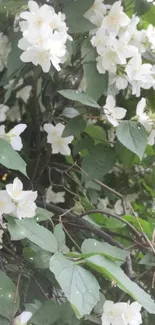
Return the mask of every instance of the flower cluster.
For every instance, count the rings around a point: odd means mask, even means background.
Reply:
[[[71,40],[71,38],[67,32],[68,29],[65,22],[65,15],[60,12],[57,14],[52,6],[46,5],[39,7],[35,1],[29,1],[28,3],[29,11],[23,12],[19,15],[23,20],[19,24],[21,30],[23,34],[23,38],[19,40],[18,47],[24,51],[20,57],[23,62],[32,62],[35,66],[40,65],[45,73],[49,71],[52,63],[56,70],[60,71],[60,63],[64,63],[67,52],[66,47],[66,43],[68,39]]]
[[[31,191],[24,191],[22,182],[17,178],[16,177],[11,185],[11,183],[6,185],[6,190],[1,190],[0,193],[0,216],[2,217],[3,214],[11,214],[17,218],[19,219],[26,218],[31,218],[35,216],[35,211],[37,207],[34,201],[36,200],[37,196],[37,192]]]
[[[155,141],[155,127],[153,121],[150,116],[146,113],[146,109],[147,103],[145,98],[141,98],[141,99],[138,103],[136,109],[136,115],[132,118],[142,124],[146,131],[148,136],[148,144],[150,145],[154,145]],[[119,124],[120,120],[124,118],[126,114],[127,110],[124,108],[116,106],[116,102],[115,98],[111,95],[108,95],[106,99],[106,103],[103,108],[104,115],[101,114],[101,118],[105,118],[106,117],[109,122],[116,128]]]
[[[127,303],[122,302],[118,303],[114,303],[113,301],[108,301],[108,300],[104,302],[103,310],[102,321],[102,325],[134,325],[138,325],[142,324],[142,320],[140,312],[141,310],[141,306],[138,302],[134,302],[130,305]]]
[[[69,147],[68,144],[71,143],[74,137],[73,136],[63,137],[62,136],[65,127],[66,126],[61,123],[59,123],[55,126],[50,123],[48,123],[44,125],[44,129],[47,133],[48,134],[47,138],[47,142],[51,144],[53,154],[61,153],[63,155],[70,155],[71,152]]]
[[[10,53],[11,47],[7,36],[2,33],[0,33],[0,71],[2,71],[7,65],[8,54]]]
[[[155,28],[151,25],[145,30],[139,30],[138,25],[140,20],[138,16],[133,16],[131,19],[125,14],[121,5],[121,1],[117,1],[112,6],[104,5],[102,0],[96,0],[93,6],[85,15],[89,20],[96,24],[98,28],[94,30],[94,34],[91,39],[91,43],[96,49],[98,55],[97,60],[97,68],[100,74],[104,74],[107,70],[110,75],[110,85],[114,86],[119,90],[124,89],[129,85],[132,90],[132,94],[138,97],[140,96],[141,88],[146,89],[153,87],[155,87],[154,68],[150,63],[143,63],[142,56],[147,49],[154,50],[155,48]]]

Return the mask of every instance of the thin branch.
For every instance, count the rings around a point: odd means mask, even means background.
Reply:
[[[105,214],[111,217],[120,221],[129,227],[134,234],[135,235],[139,238],[140,238],[141,240],[142,236],[136,229],[137,228],[133,228],[135,227],[127,221],[120,217],[114,214],[113,213],[106,210],[95,209],[93,210],[89,210],[79,216],[81,217],[85,216],[85,215],[98,213]]]
[[[38,206],[48,210],[54,213],[58,216],[63,214],[65,216],[62,218],[67,219],[68,219],[71,221],[76,225],[76,224],[85,228],[89,230],[96,235],[102,238],[110,244],[116,246],[120,248],[124,248],[123,245],[114,239],[104,231],[89,222],[88,222],[82,218],[79,218],[79,216],[70,212],[65,213],[66,210],[63,209],[53,204],[47,204],[41,201],[37,200],[36,203]]]

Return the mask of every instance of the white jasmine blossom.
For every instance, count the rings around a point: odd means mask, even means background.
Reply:
[[[19,219],[26,218],[31,218],[35,216],[35,211],[37,207],[35,201],[37,197],[37,192],[35,191],[24,191],[23,189],[23,185],[19,178],[15,178],[13,182],[14,183],[7,184],[6,187],[6,191],[9,196],[14,204],[14,209],[12,212],[13,215]]]
[[[141,309],[141,305],[137,302],[134,302],[130,304],[124,302],[116,303],[112,302],[114,301],[107,301],[104,303],[103,310],[102,321],[102,325],[138,325],[142,324],[142,318],[140,313]]]
[[[0,217],[4,214],[8,214],[12,212],[14,209],[14,204],[11,199],[6,190],[1,190],[0,193]]]
[[[31,199],[32,200],[27,200],[27,198],[24,200],[19,201],[17,207],[16,212],[14,212],[14,214],[19,220],[23,218],[30,218],[34,217],[36,213],[35,211],[37,207],[35,202]],[[37,193],[34,197],[34,201],[36,199],[37,195]]]
[[[4,122],[5,121],[7,117],[6,114],[9,109],[9,107],[3,104],[0,104],[0,122]]]
[[[23,146],[22,141],[20,135],[25,129],[28,126],[25,124],[19,124],[17,125],[7,133],[5,133],[5,126],[3,125],[0,126],[0,138],[2,138],[10,143],[14,150],[20,151],[21,150]]]
[[[123,109],[125,108],[115,106],[116,104],[116,102],[113,96],[109,95],[106,100],[106,103],[104,107],[104,112],[109,122],[114,126],[118,126],[120,120],[124,118],[126,114],[126,109]]]
[[[137,54],[136,56],[130,59],[125,69],[126,73],[127,73],[128,79],[132,87],[132,94],[137,96],[138,97],[140,96],[140,92],[141,88],[148,89],[154,86],[154,78],[152,75],[152,65],[147,63],[143,64],[142,63],[142,59],[140,54]]]
[[[11,183],[6,185],[6,190],[8,194],[13,200],[17,202],[23,199],[25,194],[25,192],[23,190],[23,185],[19,178],[16,177],[13,182],[11,185]]]
[[[23,34],[23,38],[19,40],[18,47],[24,51],[21,56],[21,60],[24,62],[32,62],[35,66],[40,65],[45,73],[49,71],[52,63],[56,70],[60,71],[60,64],[64,62],[67,56],[66,43],[68,39],[71,40],[73,39],[68,35],[67,31],[68,29],[65,22],[65,15],[60,12],[56,15],[54,8],[48,5],[44,5],[40,7],[38,5],[35,1],[28,1],[29,11],[23,12],[19,15],[24,20],[20,22],[20,27]]]
[[[27,325],[27,322],[31,319],[32,315],[32,313],[27,311],[22,312],[19,316],[18,316],[14,319],[13,324],[14,325]]]
[[[94,4],[93,5],[84,15],[84,17],[88,19],[95,25],[99,27],[100,26],[101,26],[103,19],[103,18],[107,11],[107,8],[110,6],[103,4],[104,0],[95,0]]]
[[[46,190],[46,203],[51,203],[51,202],[56,204],[59,203],[64,203],[65,201],[65,197],[64,199],[65,193],[66,192],[55,192],[52,190],[52,186],[48,186],[50,187]]]
[[[148,140],[148,144],[152,146],[155,144],[155,129],[152,129],[149,135]]]
[[[138,119],[138,122],[142,124],[148,132],[149,131],[150,131],[152,127],[152,122],[149,117],[146,113],[145,111],[146,103],[146,99],[144,98],[140,98],[142,99],[138,102],[136,110],[136,114]]]
[[[106,208],[107,208],[108,204],[109,204],[109,200],[107,196],[105,199],[101,198],[98,199],[98,201],[97,208],[103,210]]]
[[[32,87],[33,86],[28,86],[30,85],[23,87],[22,89],[18,90],[16,94],[16,98],[21,99],[26,103],[27,103],[31,93]]]
[[[22,113],[24,113],[24,109],[22,109],[22,112],[20,110],[20,108],[17,101],[16,101],[12,107],[11,107],[7,113],[7,118],[12,122],[18,121],[19,123],[21,120],[21,113]]]
[[[103,74],[107,71],[114,74],[112,83],[109,84],[108,95],[111,91],[111,84],[115,90],[115,94],[131,85],[132,89],[132,94],[138,97],[140,96],[141,88],[148,89],[155,86],[155,77],[152,70],[152,65],[147,63],[143,64],[141,54],[145,53],[147,49],[154,50],[155,48],[155,28],[150,24],[147,30],[139,30],[138,27],[140,20],[135,14],[131,19],[125,14],[121,5],[121,1],[117,1],[112,5],[104,5],[102,0],[96,0],[91,8],[86,12],[85,17],[95,24],[98,28],[94,29],[89,33],[94,35],[91,40],[92,46],[95,47],[98,55],[97,60],[97,68],[99,73]]]
[[[63,155],[70,155],[70,151],[71,152],[69,147],[68,144],[70,144],[74,138],[73,136],[66,137],[62,137],[62,134],[64,130],[65,126],[61,123],[59,123],[55,126],[50,123],[48,123],[44,125],[44,129],[47,133],[48,134],[47,138],[47,142],[51,144],[53,154],[61,153]]]
[[[128,25],[130,21],[129,17],[123,12],[123,8],[121,5],[121,1],[117,1],[112,5],[110,10],[107,16],[103,18],[102,26],[115,35],[119,32],[120,27],[124,27]]]

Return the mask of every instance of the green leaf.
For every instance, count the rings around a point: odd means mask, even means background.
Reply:
[[[1,164],[7,168],[14,170],[18,170],[19,171],[26,176],[27,176],[26,171],[26,164],[22,158],[20,156],[12,147],[8,142],[2,139],[0,139],[0,164]]]
[[[54,235],[57,241],[58,245],[58,250],[63,253],[65,254],[69,252],[69,250],[67,246],[66,245],[66,239],[65,232],[63,230],[62,224],[57,224],[54,228]]]
[[[0,317],[0,324],[5,325],[10,325],[10,324],[7,319],[2,317],[1,315]]]
[[[150,266],[155,266],[155,256],[150,252],[149,252],[140,260],[139,264]]]
[[[16,286],[6,274],[0,270],[0,315],[4,316],[6,318],[11,320],[11,319],[16,313],[19,307],[19,296],[17,291],[16,293]]]
[[[85,129],[86,125],[86,120],[84,120],[84,118],[80,115],[77,116],[69,120],[65,127],[64,132],[63,130],[63,135],[61,136],[66,137],[72,135],[76,137],[78,135]]]
[[[15,14],[21,10],[21,8],[23,5],[27,5],[27,4],[26,0],[7,0],[7,3],[6,0],[0,0],[0,14],[7,15],[7,16],[9,15],[13,16],[11,15]]]
[[[92,148],[87,156],[83,158],[82,163],[82,168],[88,175],[88,176],[83,173],[82,176],[84,180],[98,179],[101,180],[105,174],[107,174],[113,167],[115,163],[115,153],[112,148],[108,148],[100,143]]]
[[[146,132],[144,127],[138,123],[133,121],[122,121],[119,125],[116,130],[116,134],[119,141],[127,148],[139,156],[140,159],[142,159],[147,143],[147,139]]]
[[[138,15],[136,16],[140,16],[147,12],[150,7],[150,4],[148,3],[144,0],[135,0],[134,3],[134,12]]]
[[[96,62],[90,62],[88,63],[84,63],[83,66],[84,71],[84,75],[86,82],[86,93],[91,96],[94,100],[98,101],[101,96],[102,94],[103,96],[103,92],[107,90],[108,86],[108,73],[102,74],[99,73],[96,67]]]
[[[64,324],[71,325],[78,325],[82,322],[81,321],[77,319],[73,310],[71,307],[70,303],[67,302],[65,303],[64,304],[60,306],[60,311],[61,315],[59,321],[59,325],[66,325]]]
[[[59,284],[73,308],[77,317],[80,318],[90,313],[92,309],[96,304],[99,300],[99,285],[95,277],[88,271],[84,269],[80,266],[69,260],[64,256],[60,253],[56,253],[50,260],[50,269],[54,274]]]
[[[150,296],[149,294],[148,294],[135,283],[128,278],[127,276],[119,266],[114,262],[110,260],[105,257],[103,257],[95,255],[86,259],[88,265],[92,268],[111,280],[114,280],[121,289],[130,295],[133,299],[137,301],[150,313],[155,314],[155,304],[153,300]]]
[[[57,250],[57,243],[55,238],[51,231],[50,231],[44,227],[37,224],[34,219],[25,219],[23,220],[15,220],[16,226],[17,224],[18,231],[19,232],[15,231],[15,224],[14,226],[14,230],[13,237],[10,238],[13,240],[19,240],[19,236],[21,236],[28,239],[43,249],[49,252],[56,252]],[[15,237],[15,233],[17,233],[17,239]],[[12,231],[10,234],[12,235]]]
[[[13,32],[15,33],[11,33],[10,37],[11,41],[11,51],[8,56],[7,65],[7,77],[9,78],[14,76],[18,70],[20,70],[24,64],[20,59],[20,56],[22,52],[18,47],[18,42],[21,37],[21,33],[19,32]]]
[[[105,142],[106,136],[104,129],[102,127],[95,125],[88,125],[84,131],[87,134],[96,142]]]
[[[69,28],[69,32],[72,33],[83,33],[87,32],[95,27],[90,21],[83,17],[84,13],[93,5],[94,1],[95,0],[84,0],[86,1],[80,0],[75,1],[69,2],[64,4],[63,9],[64,14],[65,12],[66,17],[66,21],[67,25]]]
[[[41,222],[46,220],[50,220],[53,216],[54,214],[51,212],[45,209],[41,208],[37,208],[36,210],[36,214],[35,219],[37,222]]]
[[[113,260],[118,260],[125,261],[127,256],[129,255],[128,252],[125,251],[121,249],[111,245],[105,242],[105,243],[100,242],[94,239],[87,239],[82,243],[81,250],[83,254],[86,254],[93,253],[103,255]]]
[[[48,269],[49,267],[49,262],[52,255],[52,254],[44,250],[40,249],[41,248],[33,244],[31,244],[30,247],[26,247],[23,249],[23,253],[25,260],[26,260],[31,263],[35,264],[36,267],[42,269]]]
[[[48,300],[50,301],[45,301],[41,306],[35,313],[32,317],[30,321],[32,323],[36,325],[44,325],[42,324],[50,325],[56,322],[58,319],[60,315],[58,314],[60,314],[58,305],[54,301]]]
[[[123,164],[125,168],[131,168],[135,157],[135,154],[125,147],[119,142],[117,142],[115,146],[116,153],[119,163]]]
[[[155,7],[151,4],[150,9],[143,15],[143,20],[149,24],[153,24],[151,25],[155,26],[155,21],[154,19],[155,15],[154,17],[155,13]],[[150,4],[146,3],[145,3],[148,7]]]
[[[82,44],[81,51],[81,58],[83,63],[87,63],[95,61],[96,64],[96,58],[97,56],[95,48],[93,47],[89,39],[87,38],[85,39],[84,40]]]
[[[84,151],[82,150],[87,150],[93,147],[94,143],[92,139],[89,137],[84,137],[86,138],[82,138],[78,141],[76,143],[74,146],[73,150],[73,154],[74,156],[78,154],[78,153]]]
[[[126,215],[122,217],[124,218],[122,219],[124,219],[134,225],[135,228],[139,231],[141,231],[141,228],[142,226],[143,231],[147,234],[151,236],[152,236],[152,232],[150,224],[148,221],[141,219],[143,218],[132,216],[134,215]],[[141,227],[139,226],[141,225]]]
[[[69,89],[65,89],[67,90],[62,90],[58,91],[61,95],[68,99],[72,100],[73,101],[77,101],[87,106],[93,107],[96,108],[100,108],[100,107],[95,100],[88,95],[89,94],[79,92],[75,90]]]
[[[20,226],[20,224],[19,226],[16,222],[16,219],[12,218],[14,217],[7,216],[8,224],[8,230],[11,236],[11,240],[21,240],[25,238],[25,234],[22,230]]]

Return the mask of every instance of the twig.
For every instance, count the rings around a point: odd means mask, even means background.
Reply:
[[[104,231],[99,228],[96,226],[79,217],[79,216],[70,212],[67,212],[64,216],[64,218],[68,219],[74,223],[76,226],[76,224],[81,226],[91,231],[91,232],[107,241],[110,244],[116,246],[120,248],[125,248],[119,242],[114,239]],[[44,202],[37,200],[36,203],[39,207],[45,208],[50,211],[54,213],[58,216],[61,214],[64,214],[65,210],[53,204],[45,204]]]
[[[15,305],[17,301],[17,299],[19,288],[20,281],[22,273],[22,268],[21,266],[20,272],[18,276],[17,282],[16,289],[14,297],[14,301],[13,302],[14,304],[11,312],[10,325],[13,325],[14,323],[14,319]]]
[[[69,237],[71,241],[71,243],[72,241],[75,246],[75,248],[76,246],[78,250],[81,251],[80,247],[78,245],[69,233],[65,227],[63,223],[62,218],[64,215],[60,215],[59,218],[60,223],[61,223],[64,230],[68,237]]]
[[[127,221],[120,217],[114,214],[113,213],[106,210],[95,209],[93,210],[89,210],[79,216],[81,217],[85,216],[85,215],[97,213],[105,214],[111,217],[120,221],[128,226],[134,234],[135,235],[139,238],[141,239],[142,237],[140,233],[135,229],[137,228],[133,228],[135,227]]]
[[[126,266],[125,264],[126,268],[126,273],[129,278],[132,278],[133,274],[132,262],[130,254],[126,257]]]

